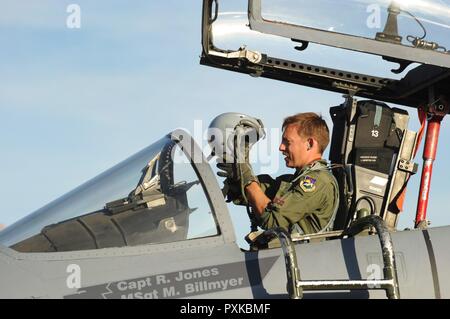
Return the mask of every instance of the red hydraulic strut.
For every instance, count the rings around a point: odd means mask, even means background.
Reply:
[[[427,226],[426,216],[429,198],[433,164],[436,158],[437,149],[441,124],[442,120],[449,112],[449,105],[441,98],[438,102],[431,105],[428,110],[428,119],[427,117],[428,124],[424,149],[423,158],[424,161],[423,166],[421,182],[416,216],[415,223],[415,228],[423,228]]]

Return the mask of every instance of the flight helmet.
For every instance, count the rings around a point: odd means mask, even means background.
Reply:
[[[239,136],[240,137],[245,136],[249,149],[261,138],[265,137],[264,125],[261,120],[242,113],[230,112],[218,115],[210,124],[208,130],[208,142],[212,150],[212,155],[215,155],[227,162],[232,162],[234,158],[236,143],[235,137]]]

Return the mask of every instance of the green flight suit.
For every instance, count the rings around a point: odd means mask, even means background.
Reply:
[[[319,160],[305,167],[293,175],[284,175],[274,179],[267,175],[259,175],[260,186],[265,193],[272,201],[265,210],[261,216],[255,213],[260,228],[267,229],[281,227],[290,232],[296,229],[301,233],[307,234],[316,233],[324,229],[329,223],[338,204],[339,198],[339,193],[337,184],[335,179],[327,167],[327,162],[324,160]]]

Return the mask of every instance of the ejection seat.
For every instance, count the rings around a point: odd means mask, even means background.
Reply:
[[[408,178],[417,172],[418,165],[412,162],[418,133],[408,130],[409,115],[406,111],[396,108],[392,108],[384,103],[370,100],[358,101],[349,97],[345,103],[330,109],[330,113],[333,124],[332,140],[330,150],[330,161],[336,168],[332,171],[338,181],[340,192],[340,205],[334,225],[334,230],[345,230],[353,220],[370,215],[376,215],[382,218],[390,230],[396,229],[399,215],[402,209],[402,202]]]

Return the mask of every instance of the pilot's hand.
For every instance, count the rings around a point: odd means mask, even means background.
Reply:
[[[253,182],[259,182],[258,178],[257,178],[253,172],[251,164],[249,162],[245,162],[243,163],[237,164],[236,168],[237,170],[237,174],[241,183],[242,191],[245,198],[245,187],[252,183]]]
[[[216,174],[220,177],[230,178],[229,179],[234,181],[238,181],[238,178],[236,174],[236,167],[231,163],[219,163],[216,165],[219,170]]]
[[[227,177],[224,181],[224,186],[222,190],[223,194],[223,195],[226,199],[227,202],[232,202],[239,205],[239,204],[243,203],[243,200],[241,194],[241,190],[240,183],[239,183],[228,178]]]
[[[253,182],[259,182],[258,178],[253,174],[251,166],[249,163],[218,163],[217,166],[221,171],[216,174],[221,177],[227,177],[224,181],[224,186],[222,190],[224,196],[228,202],[232,202],[238,205],[244,205],[248,203],[245,191],[246,186],[247,186]]]
[[[229,181],[227,182],[240,183],[244,187],[254,181],[258,181],[257,177],[253,173],[250,163],[246,162],[242,163],[218,163],[216,167],[220,170],[217,173],[218,176],[227,178]]]
[[[264,126],[260,119],[256,119],[258,125],[253,121],[248,121],[242,120],[239,125],[235,127],[234,144],[235,157],[238,163],[242,163],[244,162],[249,163],[249,154],[250,150],[260,139],[265,137]]]
[[[249,155],[251,147],[259,140],[256,134],[253,130],[249,130],[241,127],[237,127],[236,129],[235,150],[234,148],[235,156],[235,162],[239,164],[244,163],[249,163]]]

